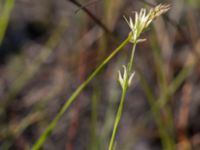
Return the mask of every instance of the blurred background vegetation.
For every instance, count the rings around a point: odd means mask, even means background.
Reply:
[[[0,0],[0,150],[27,150],[34,144],[74,90],[81,84],[103,59],[107,56],[128,36],[129,27],[122,16],[134,16],[133,12],[145,7],[150,8],[160,3],[172,5],[169,12],[156,20],[143,36],[147,41],[138,45],[136,51],[134,68],[136,72],[133,82],[126,99],[123,113],[116,139],[116,149],[125,150],[159,150],[166,149],[166,145],[171,142],[175,145],[175,150],[200,150],[200,144],[200,62],[200,0],[194,0],[145,0],[44,0]],[[117,79],[117,72],[129,57],[132,44],[128,44],[101,72],[87,87],[64,115],[43,146],[43,150],[102,150],[107,149],[120,97],[121,92]]]

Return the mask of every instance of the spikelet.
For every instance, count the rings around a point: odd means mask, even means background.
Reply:
[[[149,26],[151,22],[159,16],[166,12],[170,9],[170,5],[163,5],[161,4],[149,10],[148,14],[147,11],[147,10],[143,8],[141,9],[139,13],[137,12],[135,12],[135,19],[133,23],[133,20],[130,16],[129,20],[125,18],[125,19],[129,26],[131,30],[132,34],[130,42],[132,42],[132,43],[144,41],[144,39],[138,39],[138,38],[143,31]]]

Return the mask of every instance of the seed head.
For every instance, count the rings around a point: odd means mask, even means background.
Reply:
[[[143,39],[138,39],[140,35],[150,24],[153,20],[162,14],[166,12],[170,9],[170,6],[168,5],[163,5],[161,4],[149,10],[149,11],[147,14],[147,10],[143,8],[141,9],[139,13],[137,12],[135,12],[135,21],[133,24],[133,20],[130,16],[128,21],[125,17],[125,19],[128,24],[130,28],[132,33],[130,42],[135,43],[140,42],[145,40]]]
[[[130,73],[130,76],[128,75],[126,66],[123,65],[123,70],[124,68],[123,76],[119,70],[118,73],[118,80],[120,84],[122,89],[126,88],[125,87],[125,83],[128,78],[128,86],[132,85],[131,84],[131,82],[134,76],[135,72],[134,71],[131,75]]]

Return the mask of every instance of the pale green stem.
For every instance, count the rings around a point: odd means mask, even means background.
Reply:
[[[94,92],[92,96],[91,109],[92,113],[91,114],[91,122],[90,133],[90,137],[89,150],[97,150],[100,148],[96,145],[100,144],[98,143],[97,130],[97,114],[99,99],[100,95],[100,91],[99,87],[94,85],[93,90],[94,88]]]
[[[128,79],[129,77],[132,72],[132,69],[134,57],[136,46],[137,43],[135,42],[133,45],[133,46],[130,59],[128,66],[128,73],[127,71],[128,75]],[[128,81],[127,79],[127,84],[128,82]]]
[[[6,29],[8,25],[9,20],[12,9],[13,9],[15,0],[6,0],[5,3],[2,13],[0,16],[0,44],[1,46],[5,33]]]
[[[43,144],[56,125],[60,119],[64,114],[69,107],[75,100],[83,90],[89,83],[101,70],[120,50],[129,42],[131,36],[128,36],[114,51],[102,62],[88,78],[88,79],[83,82],[74,92],[70,97],[65,103],[61,109],[55,117],[48,126],[40,137],[34,145],[33,144],[32,150],[36,150],[40,149]]]
[[[120,101],[120,103],[117,113],[115,120],[112,134],[111,139],[109,145],[109,150],[113,150],[113,147],[115,139],[118,126],[122,115],[123,109],[125,98],[127,92],[128,86],[128,82],[130,75],[132,71],[133,62],[134,58],[135,49],[136,47],[136,43],[134,43],[133,46],[131,53],[130,61],[129,62],[128,67],[127,76],[125,80],[124,88],[122,88],[122,95]]]
[[[124,89],[122,92],[122,94],[119,107],[117,113],[115,120],[115,121],[112,134],[111,139],[109,145],[109,150],[113,150],[113,147],[116,134],[117,130],[121,117],[123,109],[124,102],[126,94],[127,89]]]

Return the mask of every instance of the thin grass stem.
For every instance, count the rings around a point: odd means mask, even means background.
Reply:
[[[14,6],[15,0],[6,0],[5,3],[2,13],[0,17],[0,47],[4,38],[5,34],[8,24],[11,12],[12,12]]]
[[[129,60],[127,75],[125,82],[124,88],[122,88],[122,93],[120,101],[120,103],[117,113],[116,118],[115,120],[112,134],[109,145],[109,150],[113,150],[114,144],[115,139],[118,126],[121,119],[122,114],[123,110],[124,103],[128,87],[128,83],[130,75],[131,75],[133,63],[135,50],[136,46],[136,43],[134,43],[133,46],[131,53],[130,62]]]
[[[75,100],[83,90],[90,82],[102,69],[121,49],[129,42],[130,38],[130,36],[128,36],[111,54],[100,64],[88,78],[88,79],[83,82],[74,92],[68,99],[55,117],[48,126],[40,137],[33,146],[32,149],[32,150],[36,150],[40,149],[43,144],[48,137],[51,133],[54,128],[60,119],[68,109],[69,107]]]

